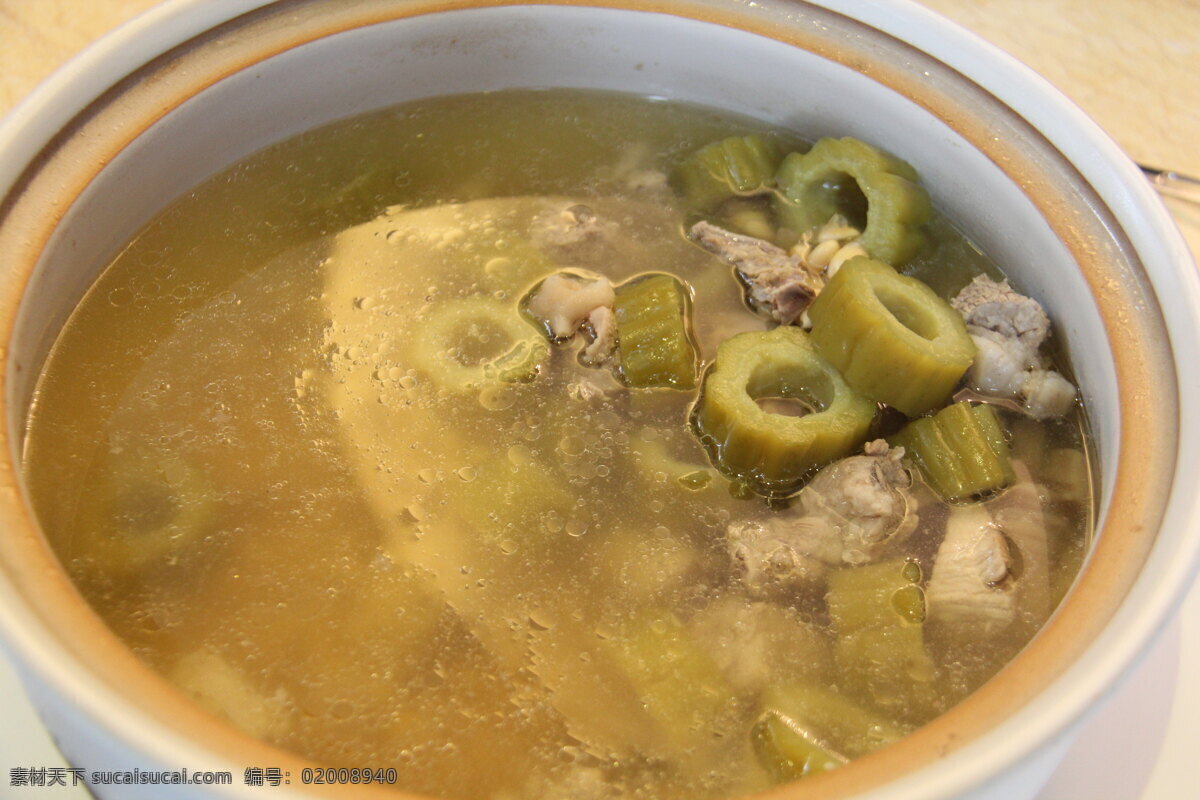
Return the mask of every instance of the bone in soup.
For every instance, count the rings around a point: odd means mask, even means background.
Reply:
[[[326,765],[392,770],[401,789],[449,798],[729,797],[837,767],[908,734],[979,687],[1028,641],[1072,583],[1090,536],[1093,503],[1083,414],[1046,314],[932,208],[913,168],[867,142],[831,138],[812,143],[710,110],[639,98],[552,90],[426,100],[313,131],[247,159],[172,204],[113,260],[68,321],[46,364],[30,415],[24,460],[31,497],[48,537],[86,598],[139,656],[232,725]]]

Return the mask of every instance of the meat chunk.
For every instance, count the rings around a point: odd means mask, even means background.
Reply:
[[[539,215],[532,221],[530,235],[534,244],[553,259],[564,262],[577,262],[603,246],[615,233],[615,226],[599,218],[590,207],[584,204],[574,204],[563,209]]]
[[[971,641],[999,633],[1013,623],[1017,615],[1016,597],[1012,581],[1007,580],[1013,571],[1014,563],[1007,541],[989,513],[981,505],[954,507],[948,516],[945,535],[938,549],[926,595],[929,624],[960,632]]]
[[[712,657],[731,686],[740,693],[756,699],[768,686],[794,680],[825,681],[833,671],[832,657],[823,633],[793,609],[773,602],[755,601],[731,593],[723,595],[697,612],[688,622],[688,630]]]
[[[671,191],[668,174],[656,165],[655,151],[645,142],[632,145],[624,149],[612,170],[611,178],[622,183],[629,190],[642,193],[666,193]]]
[[[748,301],[753,308],[782,324],[790,324],[800,316],[826,282],[820,272],[810,270],[800,258],[767,241],[730,232],[701,220],[691,228],[690,236],[703,247],[734,266],[747,285]]]
[[[603,276],[578,272],[559,272],[546,277],[525,302],[525,311],[540,321],[553,340],[564,343],[582,329],[587,342],[578,357],[584,366],[599,367],[611,363],[616,355],[617,325],[614,308],[615,292],[611,282]]]
[[[1019,392],[1023,399],[1023,409],[1032,417],[1040,419],[1065,415],[1073,406],[1076,396],[1076,388],[1057,372],[1050,370],[1035,369],[1027,372]]]
[[[567,394],[571,399],[588,404],[603,404],[627,393],[627,388],[617,380],[610,370],[585,370],[578,379],[567,384]]]
[[[604,305],[593,309],[588,315],[583,328],[589,341],[580,355],[581,362],[588,366],[601,366],[611,361],[615,353],[617,331],[616,316],[612,306]]]
[[[620,785],[607,778],[595,759],[579,746],[568,746],[563,748],[563,753],[569,753],[573,763],[544,775],[529,777],[521,789],[502,789],[493,795],[494,800],[520,800],[533,797],[551,800],[619,800],[621,793]]]
[[[175,665],[171,673],[171,680],[209,711],[225,718],[244,731],[258,738],[278,737],[286,734],[290,726],[289,708],[294,705],[283,688],[276,689],[274,693],[267,695],[254,686],[246,674],[221,656],[207,649],[201,649],[183,656]]]
[[[953,508],[948,518],[945,536],[937,552],[927,592],[928,617],[930,624],[940,629],[944,639],[959,646],[972,641],[987,641],[1014,624],[1036,629],[1050,613],[1049,561],[1046,529],[1040,491],[1023,462],[1014,459],[1013,466],[1018,481],[1002,495],[986,504]]]
[[[915,502],[908,490],[912,485],[912,477],[902,463],[904,448],[890,448],[884,440],[876,440],[864,446],[864,454],[843,459],[822,469],[799,494],[799,505],[806,514],[826,519],[839,533],[842,543],[841,561],[849,565],[873,561],[887,545],[903,541],[915,529],[916,519],[909,506]]]
[[[877,440],[866,445],[863,455],[847,457],[822,469],[800,493],[791,509],[764,521],[733,524],[727,531],[727,547],[748,589],[754,597],[795,590],[820,581],[832,566],[869,563],[906,539],[916,527],[916,499],[910,491],[913,479],[902,464],[903,448],[889,448],[883,440]]]
[[[735,267],[747,288],[747,301],[757,311],[782,324],[791,324],[797,320],[809,328],[805,311],[813,299],[845,262],[855,257],[869,255],[859,242],[861,231],[853,227],[839,214],[835,214],[821,228],[803,233],[801,241],[788,252],[764,239],[730,232],[704,221],[695,224],[690,231],[691,238]]]
[[[840,562],[842,547],[835,530],[823,517],[789,517],[730,524],[726,532],[727,549],[750,594],[757,597],[794,591],[822,581],[830,566]]]
[[[570,339],[597,309],[604,307],[611,309],[615,301],[615,293],[611,282],[601,275],[560,272],[548,276],[528,299],[526,309],[531,315],[542,321],[553,338],[560,341]]]
[[[976,356],[967,374],[967,380],[971,387],[979,392],[1004,398],[1013,398],[1019,396],[1031,368],[1037,365],[1036,355],[1030,352],[1019,340],[1006,337],[994,331],[980,329],[971,336],[977,348]]]
[[[997,282],[985,275],[979,275],[950,302],[963,317],[968,331],[977,347],[977,355],[967,374],[967,383],[971,389],[992,397],[1022,400],[1022,408],[1027,414],[1038,419],[1066,414],[1075,403],[1075,387],[1058,373],[1048,369],[1039,351],[1050,331],[1049,320],[1043,308],[1037,302],[1014,291],[1006,281]]]
[[[1007,338],[1016,339],[1032,353],[1036,353],[1048,335],[1050,327],[1049,318],[1039,303],[1014,291],[1005,280],[997,282],[986,275],[979,275],[952,300],[951,304],[963,317],[969,329],[973,327],[993,331]]]

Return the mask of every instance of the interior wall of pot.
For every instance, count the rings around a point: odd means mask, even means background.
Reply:
[[[38,369],[66,318],[88,285],[124,243],[171,200],[232,163],[272,143],[335,120],[422,97],[512,88],[571,87],[620,91],[717,107],[789,128],[806,137],[853,135],[884,147],[915,165],[938,206],[999,262],[1019,286],[1042,299],[1067,342],[1089,408],[1102,457],[1117,441],[1116,381],[1103,323],[1073,258],[1035,206],[1007,174],[943,120],[858,70],[781,42],[742,31],[656,13],[566,6],[506,7],[429,14],[347,30],[288,49],[229,75],[188,98],[145,130],[104,167],[74,203],[50,241],[29,284],[12,345],[31,368],[12,377],[17,409],[27,408]],[[202,47],[177,68],[220,74],[223,67]],[[1115,459],[1106,458],[1101,477],[1105,497],[1113,477]],[[971,112],[1004,116],[1003,108],[978,108]]]

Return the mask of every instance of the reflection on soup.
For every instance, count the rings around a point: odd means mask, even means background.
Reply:
[[[403,789],[451,798],[729,797],[835,767],[906,735],[980,686],[1026,643],[1067,590],[1087,546],[1093,505],[1083,417],[1040,306],[1010,288],[994,265],[930,208],[918,175],[906,163],[855,139],[826,139],[812,145],[706,110],[621,96],[548,91],[431,100],[323,128],[267,150],[202,185],[150,223],[101,276],[64,329],[40,382],[25,446],[29,489],[46,532],[86,597],[130,647],[209,709],[250,733],[329,765],[394,768]]]

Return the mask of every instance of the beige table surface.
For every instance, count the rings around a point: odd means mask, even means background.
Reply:
[[[1200,175],[1200,0],[923,0],[923,4],[965,26],[1038,71],[1086,111],[1139,163]],[[1195,779],[1189,777],[1200,754],[1200,627],[1200,590],[1194,589],[1182,613],[1127,686],[1086,727],[1084,735],[1040,800],[1183,800],[1200,798]],[[54,69],[99,36],[151,6],[157,0],[0,0],[0,115],[7,111]],[[7,696],[0,703],[0,797],[64,798],[57,789],[42,789],[19,795],[8,787],[8,767],[37,765],[31,754],[14,763],[3,747],[28,742],[26,754],[37,753],[37,731],[5,734],[6,726],[36,726],[27,708],[6,712]],[[1200,205],[1168,200],[1168,205],[1195,253],[1200,253]],[[1156,728],[1142,752],[1130,761],[1130,729],[1146,725]],[[0,690],[12,674],[0,663]],[[1146,720],[1154,707],[1161,712]]]

